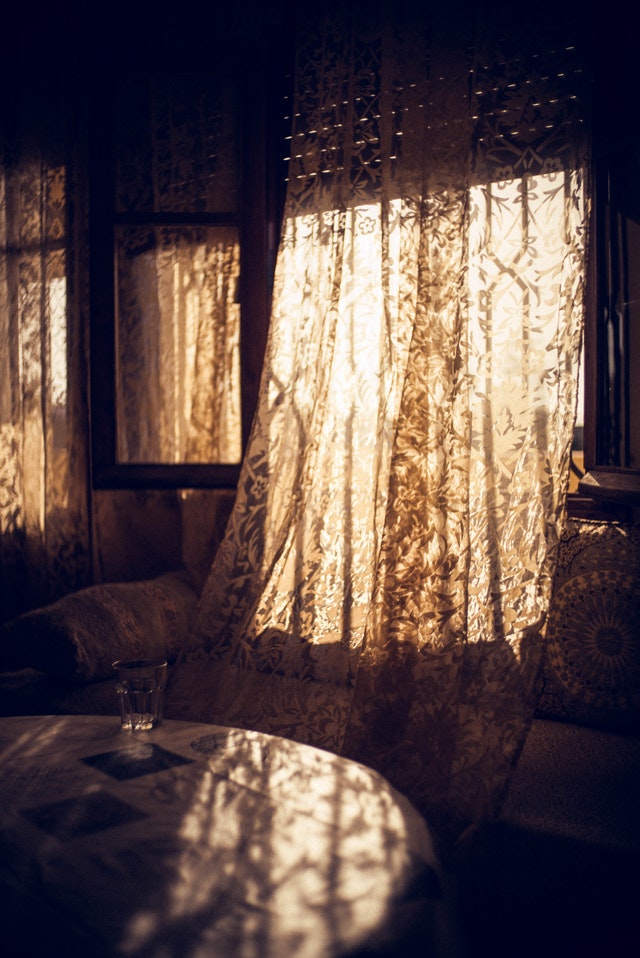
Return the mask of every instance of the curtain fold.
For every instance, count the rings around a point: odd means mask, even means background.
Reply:
[[[288,192],[261,395],[230,524],[204,589],[194,632],[200,649],[185,660],[172,695],[188,709],[192,697],[209,696],[199,718],[253,726],[312,742],[373,765],[410,797],[444,835],[456,837],[470,824],[493,815],[530,720],[556,547],[564,516],[581,334],[588,200],[582,54],[573,19],[538,5],[533,23],[519,10],[453,2],[440,11],[384,3],[342,6],[299,29]]]

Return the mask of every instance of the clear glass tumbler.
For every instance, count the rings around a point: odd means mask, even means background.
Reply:
[[[113,663],[116,679],[116,689],[120,706],[122,728],[131,731],[149,730],[158,725],[162,719],[164,690],[167,677],[167,659],[152,659],[120,660]]]

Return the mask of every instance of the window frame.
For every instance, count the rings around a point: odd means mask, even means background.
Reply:
[[[287,76],[280,57],[272,58],[265,47],[229,51],[228,57],[217,57],[215,70],[199,69],[202,74],[231,75],[238,81],[242,106],[239,112],[240,195],[238,216],[233,220],[239,227],[241,267],[239,289],[241,315],[240,362],[241,366],[242,452],[246,447],[257,402],[269,321],[274,264],[282,212],[284,178],[276,159],[283,152],[276,138],[281,135],[282,99]],[[123,223],[152,222],[154,217],[116,215],[113,206],[114,169],[109,117],[115,71],[97,78],[92,89],[92,121],[90,148],[89,221],[90,386],[91,464],[92,486],[96,489],[208,488],[235,489],[242,464],[196,463],[122,463],[117,457],[115,318],[115,228]],[[227,214],[161,215],[162,224],[229,224]],[[168,69],[172,72],[195,71],[174,56]],[[126,71],[126,64],[117,69]]]
[[[602,454],[604,427],[603,423],[606,416],[606,397],[602,371],[605,358],[604,302],[608,295],[606,280],[602,267],[604,238],[601,207],[602,181],[606,175],[606,170],[596,167],[594,175],[593,198],[590,233],[591,237],[587,277],[588,281],[584,333],[584,389],[585,403],[584,426],[584,474],[578,484],[577,498],[583,501],[573,503],[585,517],[613,513],[613,518],[629,519],[629,510],[640,503],[640,471],[606,463]]]
[[[595,47],[593,96],[591,179],[592,200],[588,252],[584,339],[584,474],[578,483],[578,492],[569,496],[569,514],[587,518],[632,520],[640,501],[640,470],[609,463],[604,453],[607,431],[607,385],[603,367],[607,360],[606,333],[606,305],[610,298],[609,280],[606,265],[608,259],[606,210],[611,168],[609,157],[619,146],[620,136],[639,138],[637,129],[628,132],[634,115],[633,94],[639,83],[634,76],[634,58],[626,56],[620,47],[621,43],[630,42],[630,33],[621,29],[621,24],[611,23],[619,42],[606,43],[601,35]]]

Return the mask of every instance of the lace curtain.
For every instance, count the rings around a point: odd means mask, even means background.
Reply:
[[[78,280],[85,237],[78,213],[82,188],[78,180],[80,138],[64,84],[54,74],[45,79],[35,74],[30,82],[17,74],[3,88],[0,116],[0,613],[3,620],[89,583],[90,559],[87,476],[86,368]]]
[[[483,16],[479,6],[454,3],[425,17],[400,4],[351,5],[300,28],[288,192],[260,402],[230,523],[202,596],[194,637],[197,646],[176,675],[172,695],[188,709],[201,694],[209,698],[199,717],[262,728],[329,748],[375,766],[411,798],[442,832],[452,836],[494,812],[531,717],[533,686],[542,647],[552,571],[564,515],[581,333],[587,212],[581,49],[573,32],[576,22],[538,4]]]

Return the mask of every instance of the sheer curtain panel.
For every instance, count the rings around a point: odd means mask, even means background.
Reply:
[[[3,620],[86,584],[91,570],[87,476],[86,346],[81,327],[81,258],[88,246],[81,215],[82,184],[79,177],[81,140],[75,122],[78,117],[65,84],[55,72],[51,76],[25,70],[3,83],[0,98],[0,613]]]
[[[340,5],[305,19],[299,28],[287,199],[260,401],[229,526],[203,593],[194,634],[201,648],[187,659],[173,694],[186,704],[196,686],[209,696],[200,718],[245,724],[312,742],[368,763],[390,778],[448,837],[493,814],[528,727],[557,545],[564,517],[582,323],[588,195],[583,85],[587,74],[576,19],[560,6],[447,3],[436,8],[385,3]]]

